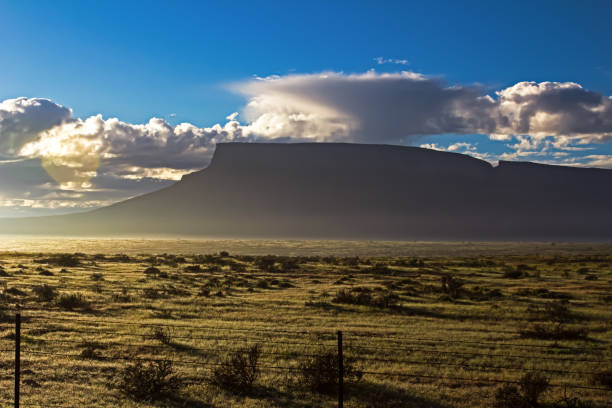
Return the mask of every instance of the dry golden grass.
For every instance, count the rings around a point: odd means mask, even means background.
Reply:
[[[425,258],[386,257],[338,258],[330,256],[268,259],[269,271],[263,257],[231,256],[206,257],[132,254],[128,257],[86,254],[59,259],[53,254],[0,253],[0,299],[4,313],[0,330],[2,357],[0,361],[0,401],[12,400],[13,315],[16,307],[22,308],[22,400],[25,405],[80,407],[141,406],[240,407],[334,407],[335,397],[312,394],[302,383],[296,371],[302,356],[335,349],[337,329],[344,332],[345,356],[356,359],[356,366],[366,372],[360,381],[346,385],[345,407],[490,407],[499,381],[515,381],[531,369],[544,373],[552,383],[569,387],[551,387],[542,398],[549,405],[567,395],[598,406],[608,406],[612,391],[570,387],[604,388],[591,375],[611,368],[611,320],[612,254],[606,246],[567,247],[541,255],[491,252],[485,247],[469,249],[470,258],[459,258],[457,248],[445,257],[443,248]],[[138,402],[120,393],[115,385],[127,363],[140,360],[173,359],[175,373],[184,383],[177,391],[155,402]],[[209,384],[211,370],[229,350],[260,343],[262,372],[250,394],[238,395]],[[557,327],[542,307],[567,298],[571,315],[561,327],[586,330],[588,336],[577,340],[522,338],[519,332],[534,325]],[[333,301],[343,288],[348,293],[370,293],[370,299],[391,293],[397,298],[389,308]],[[449,275],[463,284],[454,297],[442,290],[442,278]],[[55,289],[55,297],[47,291],[32,291],[44,283]],[[401,376],[380,375],[373,372],[405,374]],[[163,247],[155,252],[171,252],[173,248]],[[78,266],[64,266],[76,258]]]

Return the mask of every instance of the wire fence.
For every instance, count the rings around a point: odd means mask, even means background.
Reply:
[[[259,370],[263,373],[283,373],[287,375],[300,375],[308,369],[298,363],[304,359],[316,359],[330,352],[338,362],[334,366],[339,407],[343,407],[346,392],[344,367],[347,363],[357,368],[363,381],[391,378],[395,381],[425,380],[439,383],[452,382],[496,385],[501,384],[518,384],[521,374],[538,373],[551,377],[549,386],[599,393],[611,396],[609,387],[588,384],[587,379],[611,369],[610,349],[600,345],[588,347],[589,358],[584,357],[585,349],[555,343],[546,345],[464,339],[390,335],[374,331],[294,330],[253,325],[249,326],[199,324],[195,321],[177,323],[139,322],[91,317],[75,314],[56,316],[18,313],[1,325],[0,372],[5,380],[13,375],[14,387],[12,398],[5,391],[0,402],[3,406],[72,406],[69,402],[36,404],[21,400],[22,396],[29,399],[34,391],[39,397],[45,394],[44,386],[34,389],[31,381],[22,384],[22,369],[40,361],[47,361],[56,367],[67,365],[74,374],[91,372],[91,364],[106,364],[117,369],[134,362],[170,362],[183,376],[183,385],[205,384],[212,370],[227,364],[219,359],[220,355],[234,352],[245,344],[261,344]],[[430,372],[434,366],[442,373]],[[461,350],[448,350],[459,346]]]

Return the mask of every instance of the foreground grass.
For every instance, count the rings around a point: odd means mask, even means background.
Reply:
[[[564,249],[558,253],[459,257],[386,257],[370,258],[233,256],[225,253],[213,256],[79,254],[73,255],[7,253],[0,255],[1,350],[13,349],[13,313],[18,306],[22,311],[22,402],[41,406],[102,407],[118,406],[263,407],[335,407],[335,396],[313,394],[300,380],[298,367],[304,356],[335,349],[335,331],[343,330],[347,357],[355,359],[355,366],[365,372],[360,380],[347,384],[346,407],[491,407],[500,381],[515,381],[532,369],[545,374],[552,384],[606,389],[599,375],[611,369],[612,317],[612,254],[590,250],[584,255]],[[147,402],[134,400],[117,389],[123,367],[136,359],[173,359],[173,370],[183,384],[171,393]],[[242,395],[210,384],[210,371],[229,350],[260,343],[262,372],[250,392]],[[551,387],[543,396],[542,403],[551,405],[569,395],[594,406],[608,406],[612,392],[582,388]],[[2,351],[0,363],[0,401],[12,400],[12,351]]]

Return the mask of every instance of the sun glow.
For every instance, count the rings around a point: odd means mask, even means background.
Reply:
[[[99,130],[95,121],[87,120],[83,122],[66,123],[55,127],[43,133],[37,140],[24,145],[20,152],[21,156],[34,157],[40,157],[42,165],[48,174],[62,186],[67,186],[71,189],[87,188],[91,186],[90,181],[95,176],[100,163],[100,151],[102,147],[102,142],[97,136]]]

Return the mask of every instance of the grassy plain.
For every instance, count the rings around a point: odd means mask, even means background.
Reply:
[[[0,399],[6,407],[12,399],[14,328],[12,318],[17,307],[22,312],[22,406],[107,407],[187,406],[192,407],[336,407],[335,396],[314,393],[305,386],[298,367],[305,357],[336,349],[336,330],[344,332],[345,355],[364,373],[361,379],[346,385],[345,407],[492,407],[495,394],[504,381],[517,381],[527,372],[541,372],[553,385],[540,397],[543,405],[568,407],[569,396],[596,407],[607,407],[612,399],[609,381],[612,364],[612,249],[609,245],[491,244],[451,244],[375,244],[358,244],[349,251],[347,244],[319,243],[297,257],[248,256],[243,253],[288,253],[267,246],[261,251],[233,248],[226,243],[229,254],[200,256],[183,241],[179,250],[167,243],[140,254],[130,246],[100,245],[106,251],[99,254],[93,242],[84,253],[67,256],[49,253],[0,252],[2,319],[0,327]],[[153,401],[137,401],[117,390],[126,364],[148,359],[172,359],[174,373],[182,382],[178,389]],[[261,374],[252,389],[244,396],[210,383],[210,373],[230,350],[254,344],[261,344]],[[301,253],[296,243],[289,253]]]

